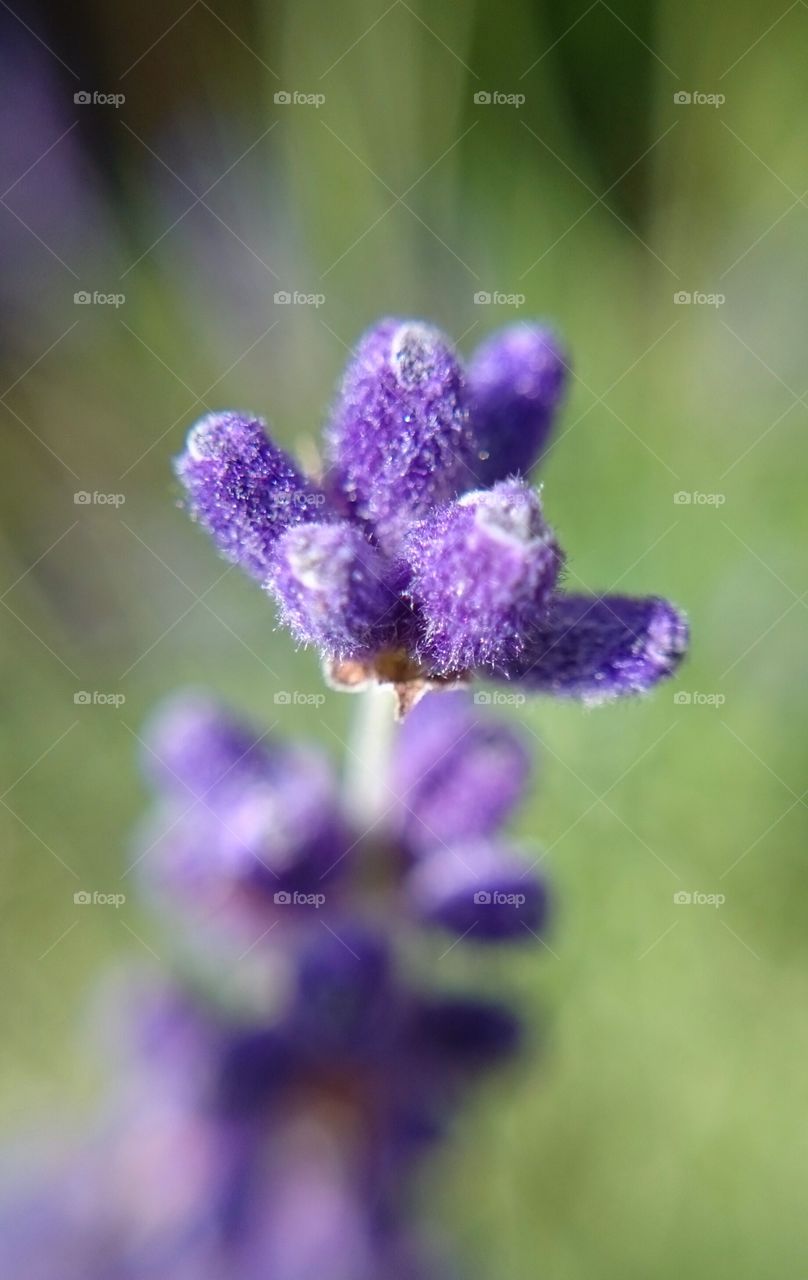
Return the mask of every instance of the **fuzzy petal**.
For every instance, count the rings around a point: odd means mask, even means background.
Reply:
[[[396,823],[402,841],[414,854],[437,845],[458,843],[492,835],[502,827],[524,797],[531,769],[530,753],[522,738],[511,726],[477,707],[470,695],[462,691],[429,693],[413,710],[399,729],[391,773],[400,801]]]
[[[476,453],[473,469],[475,486],[487,486],[516,473],[526,474],[540,456],[549,436],[568,381],[569,359],[551,330],[537,325],[517,324],[497,332],[476,350],[469,365],[468,378]]]
[[[551,530],[544,520],[539,495],[519,479],[502,482],[490,490],[472,491],[414,527],[407,541],[405,554],[413,572],[408,594],[424,621],[420,656],[433,674],[445,674],[485,665],[493,667],[516,661],[546,613],[562,563],[562,556]]]
[[[467,478],[467,468],[473,452],[463,371],[446,338],[436,329],[420,321],[386,319],[364,336],[346,372],[328,433],[328,451],[333,470],[331,481],[357,518],[371,525],[382,540],[393,543],[403,523],[424,515],[431,506],[454,496]]]
[[[397,620],[405,608],[396,593],[394,571],[382,553],[370,543],[362,531],[345,520],[300,525],[287,531],[278,544],[275,567],[267,584],[278,604],[282,622],[290,628],[299,643],[315,645],[325,657],[342,660],[373,652],[394,638]]]
[[[688,627],[683,614],[663,598],[651,597],[560,595],[555,600],[548,620],[543,624],[524,656],[501,673],[529,690],[575,698],[593,706],[626,695],[642,693],[673,674],[687,651]]]
[[[191,513],[207,530],[220,552],[258,580],[264,580],[270,571],[278,536],[291,525],[321,517],[326,497],[300,473],[290,458],[269,439],[262,420],[231,412],[208,415],[190,430],[184,451],[175,462],[175,470],[186,491]]]
[[[418,863],[410,874],[408,888],[413,909],[420,919],[462,937],[468,935],[470,941],[494,942],[512,939],[525,941],[540,931],[546,916],[546,891],[542,880],[512,850],[489,841],[479,842],[436,850]]]

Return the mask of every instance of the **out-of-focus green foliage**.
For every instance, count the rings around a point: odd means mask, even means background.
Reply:
[[[202,407],[251,407],[269,415],[281,440],[310,457],[339,370],[358,332],[382,312],[428,315],[470,347],[495,326],[532,315],[553,317],[575,355],[573,390],[544,472],[546,506],[569,551],[569,586],[670,594],[692,617],[693,653],[678,682],[646,702],[591,712],[541,701],[510,711],[537,740],[539,781],[519,834],[543,845],[557,910],[548,947],[468,963],[518,990],[543,1043],[531,1066],[486,1100],[434,1177],[436,1217],[456,1232],[480,1276],[585,1280],[800,1276],[808,1264],[803,1125],[808,994],[805,916],[806,634],[805,269],[805,5],[780,15],[758,0],[727,7],[683,3],[440,5],[294,2],[256,13],[242,43],[198,8],[128,74],[121,120],[198,193],[249,151],[194,212],[150,248],[193,197],[130,133],[121,154],[118,258],[81,284],[127,295],[120,310],[71,307],[72,280],[41,251],[53,303],[15,332],[2,366],[8,392],[2,489],[3,693],[3,1037],[9,1120],[83,1089],[99,1068],[74,1048],[89,987],[109,963],[166,956],[171,948],[139,906],[128,838],[143,801],[134,761],[140,724],[153,702],[182,682],[202,682],[282,731],[321,738],[339,757],[351,700],[329,692],[323,708],[276,705],[279,690],[321,690],[315,659],[292,651],[261,592],[223,565],[177,507],[169,462]],[[192,50],[198,94],[154,124],[149,59],[180,62]],[[74,891],[126,892],[124,909],[76,908]],[[325,294],[322,307],[274,305],[277,289]],[[76,490],[123,493],[123,506],[74,505]],[[274,103],[278,89],[326,95],[321,107]],[[125,695],[121,707],[73,703],[79,689]],[[523,306],[475,304],[477,291],[524,295]],[[673,902],[679,892],[725,895],[721,907]],[[523,105],[475,103],[474,93],[524,94]],[[674,102],[679,92],[725,95],[723,105]],[[675,303],[679,291],[725,297],[721,305]]]

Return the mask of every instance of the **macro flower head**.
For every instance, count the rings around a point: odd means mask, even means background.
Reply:
[[[221,553],[254,577],[275,600],[280,618],[298,642],[320,651],[332,683],[355,688],[375,680],[396,685],[404,707],[431,685],[467,680],[474,675],[520,682],[528,690],[576,698],[591,704],[647,690],[676,669],[688,642],[683,614],[663,598],[570,594],[560,587],[565,557],[528,475],[545,449],[566,387],[569,360],[549,329],[523,323],[496,333],[477,349],[466,368],[442,332],[421,321],[385,319],[364,335],[347,367],[326,428],[323,474],[311,479],[273,442],[262,419],[236,412],[209,414],[193,427],[175,467],[193,517],[207,529]]]

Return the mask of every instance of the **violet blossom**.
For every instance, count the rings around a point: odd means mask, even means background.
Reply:
[[[194,427],[175,466],[192,515],[208,530],[221,553],[250,573],[276,601],[280,617],[298,642],[319,650],[331,680],[341,687],[358,687],[373,680],[397,685],[403,706],[410,705],[430,684],[463,681],[477,675],[592,704],[645,691],[675,671],[687,647],[687,626],[682,614],[663,598],[568,595],[560,585],[565,558],[527,476],[547,443],[565,389],[568,360],[555,337],[539,325],[519,324],[492,336],[473,354],[467,372],[442,333],[421,321],[385,319],[364,335],[349,363],[325,433],[325,464],[322,476],[309,481],[269,436],[261,419],[234,412],[209,415]]]

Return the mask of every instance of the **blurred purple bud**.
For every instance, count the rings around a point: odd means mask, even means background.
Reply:
[[[486,840],[472,843],[438,848],[418,862],[410,873],[408,889],[413,908],[421,919],[471,941],[495,942],[513,939],[525,941],[541,929],[546,915],[546,891],[543,883],[527,864],[507,847]]]
[[[395,745],[391,775],[400,799],[398,821],[403,841],[415,850],[492,835],[502,826],[524,796],[531,768],[530,754],[521,736],[506,724],[478,710],[470,695],[461,691],[431,693],[419,703],[402,724]]]
[[[246,777],[259,776],[271,767],[271,752],[265,737],[238,720],[226,709],[205,694],[192,691],[183,691],[166,700],[153,715],[143,731],[143,762],[146,775],[163,788],[201,797],[223,785],[242,783]]]

